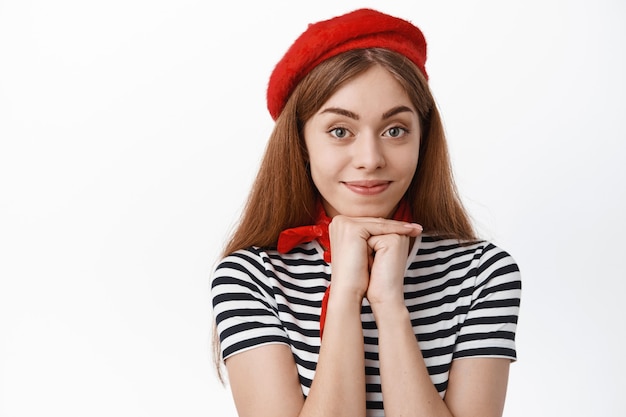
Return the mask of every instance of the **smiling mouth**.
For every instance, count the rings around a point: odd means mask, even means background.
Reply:
[[[367,181],[358,181],[342,182],[351,191],[361,195],[374,195],[379,194],[383,192],[388,188],[391,183],[390,181],[374,181],[371,180]]]

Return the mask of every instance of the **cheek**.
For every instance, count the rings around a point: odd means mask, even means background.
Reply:
[[[346,162],[344,156],[339,152],[331,147],[326,147],[320,146],[318,147],[309,148],[308,152],[309,162],[311,168],[311,172],[317,171],[317,175],[320,177],[327,177],[332,175],[342,169]]]
[[[406,152],[399,153],[395,155],[395,161],[397,161],[395,165],[399,173],[408,178],[409,182],[412,179],[413,175],[417,168],[418,160],[417,152]]]
[[[324,168],[324,164],[321,162],[324,160],[318,149],[308,147],[307,151],[310,174],[315,185],[319,188],[319,181],[323,178]]]
[[[334,192],[335,188],[345,176],[344,170],[345,166],[344,161],[338,156],[336,152],[323,152],[321,153],[314,153],[309,157],[310,170],[310,174],[315,187],[328,199]]]
[[[323,187],[324,183],[329,181],[332,176],[333,171],[329,163],[325,159],[321,158],[316,158],[320,155],[312,155],[309,160],[311,177],[313,181],[317,188]]]

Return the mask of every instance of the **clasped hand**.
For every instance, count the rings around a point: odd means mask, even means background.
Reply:
[[[409,247],[410,239],[419,236],[422,231],[421,225],[380,218],[337,216],[333,218],[329,229],[333,260],[333,293],[345,291],[366,297],[371,305],[390,302],[404,303],[403,282]]]

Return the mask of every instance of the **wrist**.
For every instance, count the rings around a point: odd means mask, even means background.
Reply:
[[[379,327],[387,323],[398,323],[410,319],[409,312],[405,304],[403,299],[399,300],[392,300],[369,302],[376,322]]]
[[[337,284],[331,283],[330,291],[328,300],[329,304],[354,305],[358,305],[359,309],[365,296],[365,292],[357,288],[345,287]]]

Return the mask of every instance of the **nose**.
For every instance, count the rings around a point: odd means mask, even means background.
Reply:
[[[354,148],[353,153],[353,164],[357,169],[374,170],[385,167],[386,163],[380,139],[375,134],[367,133],[361,133],[353,143]]]

